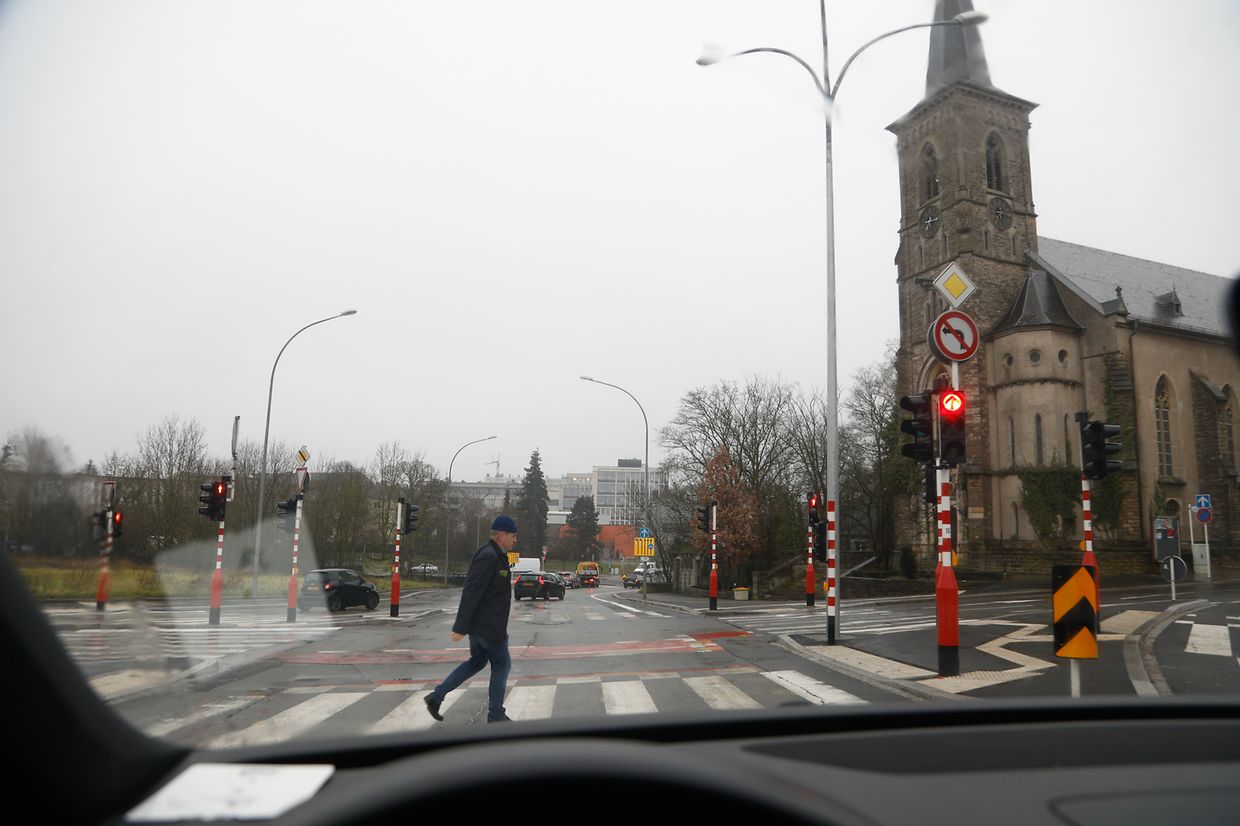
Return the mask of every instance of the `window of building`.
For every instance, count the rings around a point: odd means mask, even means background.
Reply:
[[[1042,418],[1039,414],[1035,414],[1034,428],[1035,430],[1035,462],[1037,466],[1042,466],[1044,462],[1043,451],[1043,435]]]
[[[939,163],[933,147],[928,144],[923,148],[921,172],[921,194],[923,203],[939,196]]]
[[[1031,364],[1039,364],[1042,359],[1042,355],[1041,351],[1037,349],[1029,350],[1028,359]]]
[[[1155,416],[1155,430],[1158,460],[1158,472],[1160,477],[1169,477],[1173,475],[1173,461],[1171,439],[1169,385],[1165,376],[1158,380],[1155,390],[1154,410]]]
[[[987,185],[990,190],[1006,191],[1004,176],[1004,154],[1003,145],[998,136],[992,133],[987,139],[986,150],[986,163]]]

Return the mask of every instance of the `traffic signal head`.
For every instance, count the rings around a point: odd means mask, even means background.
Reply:
[[[696,507],[697,515],[697,528],[702,531],[709,533],[711,530],[710,519],[711,505],[701,505]]]
[[[901,451],[903,455],[918,462],[928,462],[933,456],[933,431],[931,417],[931,401],[932,395],[928,390],[920,394],[901,397],[900,407],[910,412],[913,416],[901,423],[901,431],[912,436],[914,440],[903,445]]]
[[[826,524],[822,522],[818,522],[811,525],[813,536],[813,557],[816,562],[827,562],[826,549]]]
[[[809,521],[811,525],[817,524],[822,521],[821,512],[821,494],[816,492],[808,493],[808,509]]]
[[[221,479],[212,482],[201,484],[199,489],[203,493],[198,497],[201,504],[198,510],[199,514],[214,521],[224,521],[228,486],[225,480]]]
[[[288,533],[292,533],[293,521],[296,512],[297,500],[295,497],[285,501],[277,502],[277,527],[281,532]]]
[[[1108,473],[1120,470],[1122,466],[1122,461],[1106,458],[1122,450],[1122,444],[1108,440],[1120,433],[1120,426],[1099,421],[1081,421],[1082,469],[1085,477],[1096,480],[1104,478]]]
[[[409,502],[404,505],[405,509],[404,518],[405,522],[404,533],[410,533],[416,530],[419,519],[418,512],[421,507]]]
[[[117,510],[113,510],[111,515],[112,531],[111,530],[113,538],[117,538],[122,535],[123,521],[123,515],[121,511]]]
[[[966,455],[965,396],[960,390],[945,390],[939,394],[939,457],[949,468],[964,463]]]

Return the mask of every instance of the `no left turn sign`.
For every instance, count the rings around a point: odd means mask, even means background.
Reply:
[[[979,339],[978,329],[971,317],[959,310],[949,310],[939,315],[932,324],[928,333],[928,342],[933,353],[942,361],[955,362],[963,362],[973,357],[977,351]]]

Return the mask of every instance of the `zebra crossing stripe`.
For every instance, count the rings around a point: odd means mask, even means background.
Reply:
[[[221,736],[211,743],[211,747],[218,748],[257,745],[285,741],[319,724],[325,719],[367,696],[368,692],[356,693],[325,693],[312,698],[276,715],[258,722],[244,729]]]
[[[716,676],[694,677],[684,678],[684,683],[706,702],[709,707],[714,710],[747,709],[761,708],[760,704],[724,678]]]
[[[866,703],[866,701],[850,693],[818,681],[798,672],[788,670],[784,671],[762,672],[763,676],[814,704],[837,705]]]
[[[657,712],[657,708],[641,680],[634,681],[606,682],[601,684],[605,711],[609,715],[652,713]]]
[[[183,718],[162,721],[146,728],[147,733],[157,737],[163,737],[173,732],[199,722],[249,706],[255,702],[255,698],[249,697],[235,697],[224,701],[207,705]]]
[[[371,727],[370,732],[376,734],[427,729],[437,722],[428,712],[423,698],[429,693],[431,689],[421,689],[413,692],[410,696]],[[447,694],[440,708],[441,714],[449,710],[464,693],[463,689]]]
[[[539,686],[520,686],[510,690],[504,701],[506,712],[510,718],[519,720],[536,719],[551,719],[556,690],[556,685],[541,685]]]
[[[1201,624],[1192,624],[1185,650],[1188,653],[1196,653],[1232,657],[1232,652],[1229,626]]]

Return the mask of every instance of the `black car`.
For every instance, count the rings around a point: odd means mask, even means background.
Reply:
[[[567,585],[557,574],[550,572],[528,572],[518,575],[514,581],[514,599],[519,600],[525,597],[536,599],[540,598],[545,601],[557,596],[562,601],[565,597]]]
[[[369,610],[374,610],[378,607],[380,599],[376,587],[354,570],[333,568],[312,570],[305,575],[298,601],[299,609],[305,610],[325,604],[329,611],[335,612],[354,606],[363,605]]]

